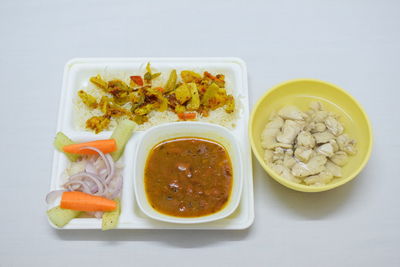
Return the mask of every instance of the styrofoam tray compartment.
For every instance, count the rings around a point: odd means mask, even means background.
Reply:
[[[236,100],[240,102],[240,113],[234,129],[230,129],[240,147],[243,166],[243,189],[240,204],[234,213],[227,217],[213,222],[194,224],[176,224],[158,221],[150,218],[141,212],[137,204],[134,193],[134,167],[136,147],[146,131],[136,131],[126,146],[125,151],[121,159],[125,166],[123,171],[124,183],[122,194],[121,215],[117,229],[230,229],[235,230],[248,228],[254,221],[253,181],[250,146],[248,142],[248,132],[247,128],[249,112],[249,105],[246,64],[240,59],[236,58],[86,58],[70,60],[65,66],[58,121],[57,131],[62,131],[73,140],[80,141],[109,138],[112,132],[103,132],[97,135],[91,132],[81,130],[76,127],[73,116],[74,102],[78,90],[85,88],[89,82],[90,77],[106,72],[115,79],[122,76],[142,74],[145,63],[151,62],[152,66],[165,75],[172,69],[182,70],[187,69],[202,72],[207,70],[212,73],[223,73],[226,77],[227,83],[226,87],[231,88]],[[68,162],[66,158],[61,152],[54,151],[51,185],[50,190],[60,189],[62,184],[62,174],[67,166]],[[76,218],[61,229],[101,229],[101,220],[93,218]]]
[[[187,122],[176,122],[168,123],[156,126],[147,131],[137,148],[135,164],[135,172],[133,177],[136,200],[141,210],[149,217],[162,221],[173,223],[204,223],[219,220],[232,214],[237,208],[239,204],[242,191],[243,179],[243,174],[242,169],[243,163],[240,147],[231,131],[221,126],[215,124],[189,121]],[[147,198],[145,187],[144,175],[147,158],[151,152],[153,147],[161,142],[175,138],[181,137],[193,137],[204,138],[215,141],[222,145],[226,150],[230,157],[232,164],[232,172],[233,174],[231,194],[227,203],[222,209],[214,213],[205,216],[195,217],[188,217],[184,218],[169,215],[158,212],[152,207]]]

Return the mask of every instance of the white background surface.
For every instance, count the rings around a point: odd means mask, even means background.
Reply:
[[[1,170],[0,266],[245,266],[400,266],[400,225],[399,128],[400,26],[400,1],[224,1],[203,0],[191,3],[187,1],[21,1],[1,0],[0,5],[0,70],[2,99],[0,104],[1,124]],[[375,137],[375,144],[369,164],[356,180],[336,190],[318,194],[304,194],[287,189],[270,179],[253,158],[256,218],[254,225],[247,231],[112,231],[103,233],[99,231],[55,231],[46,223],[44,197],[49,187],[53,148],[51,144],[55,131],[63,68],[66,61],[73,57],[128,57],[157,56],[237,56],[243,58],[248,65],[251,106],[269,87],[288,79],[303,77],[317,78],[335,83],[349,91],[363,104],[372,121]]]

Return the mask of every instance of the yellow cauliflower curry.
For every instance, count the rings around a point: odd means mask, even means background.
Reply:
[[[93,116],[86,121],[86,128],[98,133],[108,128],[111,120],[120,117],[125,117],[141,125],[147,121],[150,112],[155,111],[163,112],[169,110],[177,114],[180,120],[194,120],[199,115],[207,117],[210,111],[218,108],[223,107],[228,114],[234,112],[235,104],[233,96],[227,94],[225,87],[225,77],[221,74],[213,75],[206,71],[202,75],[198,73],[188,70],[181,71],[179,78],[176,70],[172,70],[166,83],[161,87],[156,87],[152,85],[152,81],[160,76],[162,73],[153,73],[149,63],[146,65],[146,73],[142,76],[130,76],[129,84],[117,79],[106,81],[99,75],[90,78],[90,82],[106,94],[99,99],[82,90],[78,91],[78,96],[89,109],[99,109],[104,114],[101,116]]]

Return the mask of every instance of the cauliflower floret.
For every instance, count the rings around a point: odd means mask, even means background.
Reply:
[[[92,117],[86,121],[86,128],[94,130],[96,134],[104,130],[105,129],[107,129],[110,123],[110,119],[105,116],[94,116]]]

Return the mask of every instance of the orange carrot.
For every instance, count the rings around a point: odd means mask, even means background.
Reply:
[[[157,90],[162,93],[164,90],[165,89],[161,87],[157,87],[153,89]]]
[[[68,192],[63,192],[60,205],[61,208],[79,211],[112,211],[116,209],[117,205],[115,201],[106,198],[85,193],[76,191],[72,191]]]
[[[94,147],[100,150],[104,153],[109,153],[113,152],[117,150],[117,145],[115,140],[113,139],[107,139],[105,140],[100,140],[82,143],[67,145],[63,147],[63,151],[68,153],[79,154],[83,154],[87,155],[92,154],[97,154],[95,151],[87,149],[81,149],[84,147]]]
[[[206,72],[208,71],[204,72],[204,76],[210,78],[211,80],[218,81],[222,81],[223,83],[223,79],[221,80],[217,74],[217,78],[216,76],[214,76],[208,72]]]
[[[130,79],[136,84],[140,86],[143,86],[143,80],[141,76],[130,76]]]
[[[179,113],[177,114],[180,119],[183,120],[192,120],[196,118],[196,113]]]

